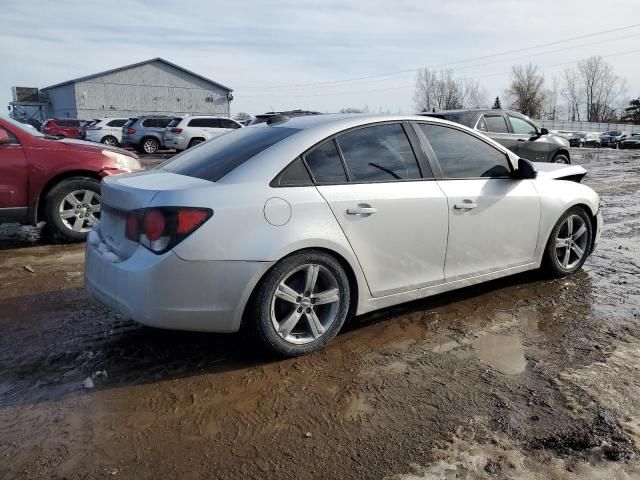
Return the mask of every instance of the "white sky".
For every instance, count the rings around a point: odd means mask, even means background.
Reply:
[[[548,82],[570,63],[591,55],[602,55],[628,83],[627,97],[640,96],[640,26],[621,31],[532,50],[463,63],[452,62],[514,50],[640,23],[640,0],[438,0],[288,1],[276,2],[254,1],[232,2],[157,0],[152,2],[112,0],[108,2],[78,1],[4,1],[0,8],[2,20],[0,38],[0,104],[11,101],[11,85],[40,87],[159,56],[235,89],[232,114],[242,110],[254,114],[269,110],[300,108],[332,112],[344,107],[369,107],[370,111],[413,112],[414,72],[322,85],[308,85],[444,64],[441,68],[453,68],[456,75],[477,78],[492,98],[501,95],[507,83],[511,64],[533,62],[540,66]]]

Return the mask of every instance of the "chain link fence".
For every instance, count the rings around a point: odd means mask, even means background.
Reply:
[[[640,125],[608,123],[574,122],[576,121],[548,120],[534,120],[537,124],[550,130],[580,131],[587,132],[596,132],[600,133],[604,132],[617,130],[625,132],[629,134],[640,133]]]

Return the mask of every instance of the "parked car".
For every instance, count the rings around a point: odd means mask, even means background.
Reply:
[[[266,122],[269,118],[277,116],[282,115],[292,118],[303,116],[321,115],[323,113],[319,112],[306,110],[297,109],[295,110],[276,112],[267,112],[263,114],[256,115],[247,125],[254,125]]]
[[[619,130],[615,130],[613,131],[609,131],[604,133],[600,138],[602,147],[618,148],[621,141],[627,137],[627,133]]]
[[[164,141],[166,148],[172,148],[181,151],[237,128],[242,128],[241,124],[231,119],[225,117],[211,116],[188,116],[181,118],[174,118],[165,129],[164,137]]]
[[[46,135],[62,138],[72,138],[79,139],[79,130],[82,124],[82,120],[78,119],[57,119],[49,119],[45,121],[42,127],[42,132]]]
[[[521,157],[536,162],[548,162],[570,164],[569,143],[566,139],[560,136],[549,134],[548,129],[537,126],[531,119],[517,112],[488,109],[484,110],[453,110],[430,113],[421,113],[421,115],[444,119],[462,124],[481,132],[504,146]]]
[[[119,146],[122,140],[122,128],[129,119],[123,118],[103,118],[101,119],[97,119],[92,125],[87,128],[86,135],[86,140],[105,144],[111,146]]]
[[[82,120],[78,131],[78,138],[83,140],[86,139],[86,135],[87,129],[94,125],[95,124],[100,120],[98,119],[94,119],[89,121]]]
[[[143,324],[170,329],[222,332],[236,332],[242,323],[268,347],[282,355],[302,355],[323,347],[351,316],[542,266],[558,277],[576,273],[593,249],[602,227],[598,194],[579,182],[587,171],[580,166],[528,162],[476,130],[435,118],[400,115],[321,115],[273,121],[238,129],[178,155],[150,171],[104,179],[102,193],[107,205],[98,228],[89,237],[86,252],[85,285],[91,297]]]
[[[139,152],[151,154],[157,152],[160,148],[164,148],[164,131],[174,117],[165,116],[149,115],[129,119],[122,128],[122,135],[121,144],[124,146],[130,146],[136,148]]]
[[[586,135],[579,140],[580,144],[579,146],[583,148],[591,147],[594,148],[600,148],[601,144],[600,135],[596,133],[586,133]]]
[[[568,139],[571,147],[580,147],[580,143],[581,139],[585,138],[587,134],[586,132],[572,132]]]
[[[44,219],[55,232],[68,240],[77,241],[85,239],[89,231],[98,223],[102,210],[100,188],[101,179],[108,176],[135,171],[141,168],[136,156],[126,151],[75,140],[60,139],[37,132],[34,128],[0,116],[0,223],[17,222],[35,225]]]
[[[632,134],[631,136],[624,139],[620,141],[619,148],[624,149],[640,149],[640,134]]]

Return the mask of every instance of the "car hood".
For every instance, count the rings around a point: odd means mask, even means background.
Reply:
[[[81,140],[64,138],[59,140],[52,140],[42,139],[40,140],[47,143],[47,147],[62,149],[70,149],[68,150],[81,149],[87,151],[98,151],[107,150],[115,152],[135,158],[138,158],[136,154],[130,151],[121,148],[109,146],[99,143]]]
[[[538,178],[551,179],[581,179],[586,175],[587,171],[584,167],[577,165],[571,165],[555,163],[548,163],[534,162],[533,164],[535,169],[538,173]]]

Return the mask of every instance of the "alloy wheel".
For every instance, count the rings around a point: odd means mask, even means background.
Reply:
[[[158,145],[156,141],[152,139],[148,139],[144,141],[143,145],[143,149],[146,153],[151,154],[155,153],[158,149]]]
[[[101,202],[100,195],[90,190],[75,190],[64,197],[59,206],[59,215],[62,222],[67,228],[74,231],[83,233],[92,230],[98,223],[100,217],[101,207]]]
[[[328,269],[321,265],[315,264],[304,264],[293,269],[284,276],[273,293],[271,304],[271,322],[278,335],[286,341],[297,345],[310,343],[318,339],[328,330],[338,317],[341,297],[337,279]]]
[[[110,137],[108,137],[102,142],[106,145],[111,146],[117,146],[117,143],[115,139]]]
[[[555,244],[558,263],[566,270],[571,270],[577,266],[586,254],[586,250],[588,243],[587,227],[584,220],[581,216],[573,214],[568,216],[565,221],[558,230]]]

